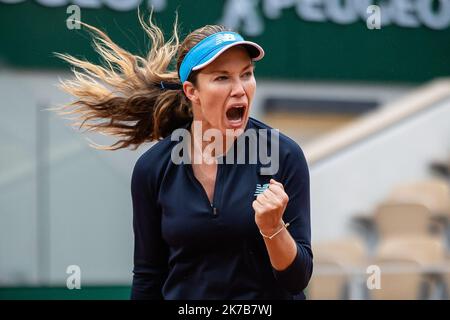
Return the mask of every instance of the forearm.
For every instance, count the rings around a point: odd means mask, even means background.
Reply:
[[[281,286],[294,295],[300,293],[307,285],[311,276],[312,270],[312,253],[310,247],[309,212],[309,197],[306,191],[302,192],[302,188],[297,188],[289,193],[293,196],[290,198],[284,190],[283,185],[271,178],[269,187],[261,194],[258,195],[256,199],[252,204],[255,211],[255,221],[263,237],[275,277]],[[289,220],[289,228],[283,224],[283,217]],[[307,182],[302,186],[308,186]],[[300,177],[296,180],[301,181]]]
[[[134,272],[132,285],[131,290],[131,300],[163,300],[162,289],[163,285],[166,275],[161,273],[162,274],[142,273]]]
[[[295,258],[297,254],[297,246],[295,241],[292,237],[287,229],[281,225],[278,229],[271,231],[270,234],[266,234],[264,235],[271,236],[281,228],[282,228],[280,232],[275,236],[271,239],[264,237],[264,241],[269,255],[271,264],[274,269],[278,271],[282,271],[291,265]]]

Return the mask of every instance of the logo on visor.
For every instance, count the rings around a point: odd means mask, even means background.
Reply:
[[[218,34],[216,37],[216,45],[218,45],[224,42],[235,41],[236,39],[234,34],[226,33],[224,34]]]

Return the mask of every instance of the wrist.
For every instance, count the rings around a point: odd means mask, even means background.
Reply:
[[[277,224],[273,226],[269,226],[261,227],[258,226],[259,230],[265,234],[272,234],[274,233],[284,226],[284,223],[281,219]]]
[[[259,229],[260,233],[264,238],[268,238],[271,239],[277,235],[285,229],[288,225],[285,224],[284,221],[281,220],[277,226],[275,227],[262,229],[262,228]]]

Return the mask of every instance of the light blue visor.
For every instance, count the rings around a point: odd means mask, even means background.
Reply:
[[[242,36],[237,33],[225,31],[227,32],[218,32],[207,37],[191,48],[184,58],[179,71],[181,83],[184,83],[188,78],[192,70],[198,70],[206,66],[212,62],[222,53],[233,46],[240,45],[244,46],[248,51],[253,61],[261,60],[264,56],[264,50],[256,43],[244,40]]]

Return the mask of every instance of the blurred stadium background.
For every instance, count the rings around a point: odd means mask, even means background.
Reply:
[[[70,101],[69,97],[57,89],[58,80],[70,77],[68,67],[53,57],[52,52],[65,52],[89,59],[96,60],[87,32],[67,27],[67,20],[73,13],[71,4],[79,5],[82,21],[100,27],[121,45],[132,52],[145,54],[149,44],[138,25],[137,6],[143,12],[153,4],[157,23],[170,33],[175,9],[179,12],[182,35],[204,24],[224,23],[264,46],[267,56],[256,68],[258,87],[252,114],[292,137],[304,150],[310,167],[312,234],[315,268],[307,294],[310,299],[448,299],[450,291],[450,191],[450,77],[450,16],[450,0],[314,0],[262,0],[182,1],[160,0],[0,0],[0,299],[129,299],[133,246],[130,178],[134,162],[150,145],[141,146],[138,150],[100,151],[89,148],[87,138],[104,145],[113,141],[105,137],[76,131],[65,120],[41,109]],[[66,289],[67,269],[72,264],[81,268],[81,290]],[[377,3],[381,8],[382,29],[369,29],[367,7]],[[377,270],[381,272],[381,290],[370,286],[376,282]]]

